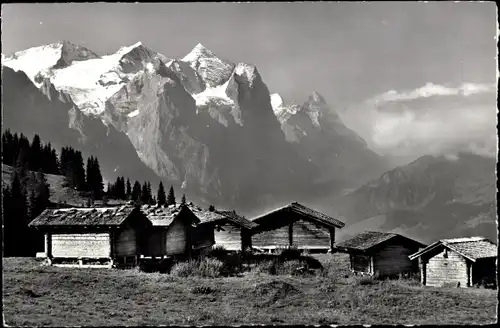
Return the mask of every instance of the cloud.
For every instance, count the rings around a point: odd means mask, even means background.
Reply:
[[[372,148],[380,154],[411,158],[428,154],[452,156],[459,152],[470,152],[486,156],[496,156],[497,149],[496,112],[496,85],[466,83],[456,88],[428,83],[422,87],[409,91],[399,92],[393,90],[367,100],[360,106],[351,109],[346,112],[345,122],[362,136]]]
[[[416,89],[408,92],[399,92],[392,90],[368,100],[367,102],[377,105],[393,101],[403,101],[412,100],[420,98],[428,98],[434,96],[446,96],[459,95],[468,96],[483,93],[491,93],[496,91],[496,85],[486,84],[465,83],[456,88],[453,88],[435,84],[429,82],[422,87]]]

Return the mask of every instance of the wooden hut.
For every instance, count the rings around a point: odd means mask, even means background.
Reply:
[[[424,244],[398,234],[371,231],[367,231],[359,234],[349,239],[338,244],[337,249],[342,252],[348,253],[350,258],[350,268],[352,272],[370,275],[389,276],[394,276],[403,273],[414,273],[418,272],[418,267],[407,257],[425,246]]]
[[[470,237],[468,238],[445,239],[440,240],[417,252],[408,257],[412,260],[418,259],[421,275],[421,281],[424,286],[446,286],[467,287],[479,285],[491,285],[496,286],[496,262],[498,249],[496,245],[485,237]]]
[[[189,257],[193,249],[204,246],[203,240],[197,240],[205,237],[207,247],[211,245],[209,236],[202,234],[196,234],[196,228],[200,221],[198,217],[191,211],[187,205],[181,204],[167,206],[166,207],[147,205],[141,207],[141,210],[151,222],[152,226],[147,235],[148,237],[147,244],[142,255],[145,257],[159,258],[172,256],[179,257]]]
[[[83,265],[83,262],[104,262],[111,266],[118,265],[136,264],[143,240],[141,237],[151,224],[138,208],[127,205],[118,207],[96,208],[80,208],[46,209],[39,216],[29,223],[29,227],[34,227],[45,234],[45,256],[50,263],[72,262],[77,260],[79,265]]]
[[[197,229],[198,232],[197,237],[198,243],[204,242],[203,245],[207,245],[211,239],[213,246],[221,246],[230,251],[238,251],[250,249],[252,247],[251,236],[251,229],[258,225],[239,215],[234,211],[216,210],[206,210],[190,204],[191,211],[199,218],[201,222]]]
[[[318,251],[323,252],[334,251],[335,239],[335,230],[344,227],[344,223],[336,219],[307,207],[296,202],[292,203],[262,215],[251,221],[258,225],[251,229],[253,247],[257,249],[271,251],[277,248],[294,246],[301,250]]]

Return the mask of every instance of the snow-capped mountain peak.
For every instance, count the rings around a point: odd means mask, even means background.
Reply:
[[[198,43],[192,50],[192,51],[183,58],[182,57],[182,61],[189,62],[195,62],[199,60],[201,58],[211,58],[216,57],[215,54],[200,43]]]

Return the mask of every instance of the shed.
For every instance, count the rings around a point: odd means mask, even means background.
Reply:
[[[426,246],[422,243],[398,234],[372,231],[366,231],[355,236],[338,244],[337,249],[342,252],[348,253],[350,258],[350,268],[352,272],[371,275],[388,276],[395,276],[404,273],[414,273],[418,272],[418,266],[407,257]]]
[[[187,205],[181,204],[167,206],[169,207],[147,205],[141,206],[141,210],[151,222],[152,226],[147,235],[147,245],[144,250],[143,255],[147,257],[186,256],[190,256],[193,248],[196,243],[193,239],[195,228],[200,221],[198,217],[191,211]]]
[[[421,275],[421,281],[424,286],[446,286],[467,287],[479,285],[491,285],[496,286],[496,262],[498,250],[496,244],[484,237],[470,237],[466,238],[446,239],[440,240],[417,252],[408,256],[412,260],[418,259]]]
[[[46,209],[39,216],[29,223],[29,227],[35,228],[45,234],[44,254],[51,264],[54,261],[79,260],[80,265],[85,261],[106,260],[111,266],[125,264],[129,262],[136,263],[143,241],[142,237],[145,231],[151,226],[150,222],[138,208],[128,205],[118,207]]]
[[[296,202],[292,203],[262,215],[252,220],[257,226],[251,229],[253,247],[270,251],[276,248],[294,246],[301,250],[318,251],[334,251],[335,239],[335,230],[344,227],[344,223],[336,219],[307,207]]]
[[[251,234],[251,229],[257,227],[257,224],[250,221],[239,215],[235,211],[221,210],[206,210],[194,205],[189,205],[195,215],[201,220],[201,222],[198,228],[199,233],[197,239],[199,241],[207,241],[211,238],[214,246],[223,246],[226,250],[235,251],[246,250],[252,247]]]

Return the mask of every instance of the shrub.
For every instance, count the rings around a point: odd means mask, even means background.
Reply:
[[[172,268],[170,274],[177,277],[186,277],[194,275],[197,270],[196,270],[198,265],[199,265],[197,261],[188,261],[186,262],[180,262],[175,264]]]
[[[224,264],[220,261],[216,259],[205,258],[199,262],[198,268],[198,275],[202,277],[208,277],[212,278],[217,277],[221,275]]]
[[[216,290],[212,288],[209,286],[197,286],[191,289],[191,293],[196,294],[201,294],[206,295],[214,293]]]
[[[264,261],[257,263],[256,267],[256,271],[260,273],[264,273],[272,275],[275,275],[277,272],[277,263],[278,263],[276,259],[274,259],[272,260]]]
[[[277,254],[278,254],[280,258],[289,259],[299,259],[301,256],[301,252],[297,247],[293,246],[292,247],[286,248],[278,248],[277,250]]]
[[[216,258],[217,259],[222,260],[228,253],[226,249],[221,245],[217,245],[209,250],[206,254],[207,256]]]
[[[208,277],[212,278],[220,276],[223,266],[222,262],[216,259],[206,258],[200,260],[193,260],[185,262],[181,262],[174,265],[171,271],[171,275],[178,277],[186,277],[193,276]]]

